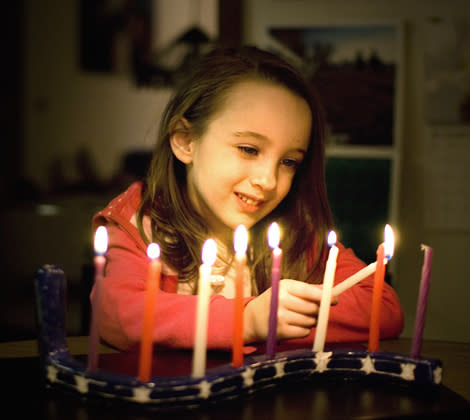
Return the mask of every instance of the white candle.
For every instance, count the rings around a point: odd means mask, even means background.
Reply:
[[[374,273],[376,269],[377,262],[375,261],[354,274],[346,279],[342,282],[335,286],[332,290],[332,295],[337,296],[361,281]]]
[[[377,261],[374,262],[365,267],[346,279],[342,282],[335,286],[332,290],[332,295],[337,296],[369,276],[375,273],[377,265]],[[394,251],[394,244],[393,231],[390,235],[391,228],[388,224],[386,227],[387,236],[387,240],[385,244],[385,251],[384,265],[392,258]]]
[[[215,262],[217,249],[214,239],[208,239],[204,244],[202,250],[202,264],[199,271],[198,296],[196,314],[196,318],[195,337],[193,354],[192,377],[200,377],[204,376],[206,365],[207,331],[208,321],[208,315],[210,292],[210,278],[212,267]]]
[[[334,231],[331,231],[328,236],[328,244],[331,246],[328,259],[326,265],[323,282],[323,286],[319,312],[317,320],[317,324],[313,349],[314,352],[323,352],[329,315],[329,310],[331,305],[332,287],[336,269],[336,264],[338,253],[338,249],[335,245],[336,241],[336,235]]]

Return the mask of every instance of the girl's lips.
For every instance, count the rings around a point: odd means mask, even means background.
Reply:
[[[258,210],[264,202],[264,201],[251,196],[248,196],[241,193],[236,192],[235,195],[237,197],[238,201],[239,204],[244,211],[249,212],[254,212]]]

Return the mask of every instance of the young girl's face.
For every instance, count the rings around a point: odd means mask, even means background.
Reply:
[[[309,144],[312,120],[310,109],[306,101],[284,87],[266,82],[248,81],[235,85],[230,92],[221,110],[214,115],[206,131],[202,137],[190,142],[190,158],[187,162],[187,171],[189,195],[193,204],[208,224],[211,234],[222,239],[228,239],[239,224],[244,224],[248,229],[255,224],[277,207],[289,192],[297,167],[303,159]]]

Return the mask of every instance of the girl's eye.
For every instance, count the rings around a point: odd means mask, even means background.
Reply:
[[[291,168],[295,170],[299,165],[301,163],[296,160],[292,159],[283,159],[282,161],[281,159],[281,164],[289,168]]]
[[[258,150],[254,147],[250,146],[238,146],[238,149],[244,154],[251,156],[255,156],[258,154]]]

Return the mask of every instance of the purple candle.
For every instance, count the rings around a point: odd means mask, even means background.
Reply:
[[[417,307],[411,353],[411,357],[416,358],[420,357],[423,333],[424,329],[427,304],[427,300],[430,284],[431,267],[432,261],[433,250],[431,247],[422,244],[421,248],[424,252],[424,260],[422,268],[420,286]]]
[[[279,292],[279,285],[281,270],[281,265],[282,251],[279,247],[280,237],[280,230],[278,224],[274,222],[270,226],[268,232],[268,240],[269,246],[273,249],[272,254],[272,260],[271,299],[269,319],[266,353],[269,358],[273,358],[275,353],[277,325],[277,319]]]

